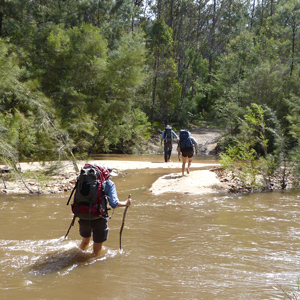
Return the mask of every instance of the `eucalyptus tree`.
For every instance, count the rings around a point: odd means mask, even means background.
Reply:
[[[141,149],[143,141],[149,137],[148,133],[149,125],[146,114],[141,111],[137,102],[139,95],[139,90],[147,78],[145,71],[145,57],[146,53],[145,45],[143,41],[144,36],[137,32],[124,34],[120,40],[115,50],[108,53],[106,69],[104,71],[103,77],[99,85],[100,90],[96,98],[98,107],[95,107],[97,126],[97,134],[95,135],[94,142],[96,149],[107,151],[110,145],[119,151],[135,151],[134,148]]]
[[[247,102],[245,97],[244,82],[245,78],[251,73],[253,69],[258,63],[258,57],[255,50],[254,35],[251,33],[245,30],[239,36],[234,39],[232,39],[227,48],[227,53],[219,57],[218,65],[218,69],[214,74],[214,88],[218,98],[216,101],[216,112],[219,119],[222,120],[234,130],[236,126],[238,119],[244,115],[246,106],[252,103]]]
[[[219,1],[199,1],[193,2],[188,6],[187,15],[190,17],[185,18],[184,27],[184,31],[187,37],[181,43],[188,52],[180,53],[177,55],[182,58],[182,65],[180,74],[180,82],[184,82],[184,87],[190,86],[192,90],[197,86],[193,83],[198,81],[202,82],[202,98],[198,92],[197,103],[198,111],[201,112],[205,111],[208,112],[212,110],[216,98],[213,86],[212,75],[217,69],[217,61],[221,54],[226,52],[226,46],[233,38],[239,34],[240,28],[243,24],[243,15],[246,9],[245,4],[241,2],[225,1]],[[198,72],[199,76],[196,75],[189,79],[184,76],[187,68],[195,69],[197,66],[190,63],[200,61],[209,62],[201,67],[202,72]],[[190,61],[190,56],[186,56],[186,53],[190,53],[190,50],[195,53],[194,60]],[[196,95],[187,89],[183,90],[191,95]],[[205,70],[204,66],[208,68]]]
[[[300,54],[300,34],[299,30],[300,22],[300,5],[299,1],[292,0],[288,0],[278,5],[276,13],[272,18],[269,18],[270,28],[272,35],[278,42],[278,53],[283,63],[289,64],[290,68],[290,75],[292,75],[294,70],[298,63]]]
[[[287,120],[289,121],[290,135],[295,139],[296,143],[295,142],[292,149],[290,152],[290,159],[293,163],[293,168],[295,179],[299,179],[298,180],[299,183],[300,173],[300,120],[299,116],[300,112],[300,97],[295,95],[294,95],[286,102],[288,102],[289,108],[289,112],[287,116]]]
[[[68,138],[66,132],[62,130],[59,124],[55,119],[54,112],[51,100],[44,95],[39,89],[39,81],[28,79],[26,70],[21,68],[19,64],[19,58],[15,52],[13,47],[0,39],[0,128],[1,144],[0,157],[2,161],[6,161],[14,166],[21,160],[26,159],[55,159],[70,157],[74,156],[71,151],[72,147],[72,143]]]
[[[174,114],[177,98],[179,86],[178,87],[176,67],[173,56],[173,48],[172,29],[161,19],[152,22],[154,23],[148,29],[148,36],[149,40],[148,44],[149,54],[149,64],[151,63],[153,67],[153,71],[152,92],[151,97],[152,101],[150,105],[150,118],[152,125],[154,121],[166,123],[172,122],[177,118]]]
[[[168,53],[176,65],[177,73],[173,73],[178,83],[177,95],[175,96],[177,104],[173,107],[177,109],[177,120],[181,120],[183,124],[188,125],[190,116],[200,115],[204,112],[208,112],[212,110],[216,97],[213,86],[212,75],[216,70],[217,67],[216,62],[219,56],[225,52],[226,46],[231,39],[239,34],[240,28],[245,21],[244,16],[247,8],[246,3],[240,1],[236,2],[232,1],[220,1],[216,0],[212,1],[202,0],[193,1],[187,0],[160,0],[152,7],[154,16],[156,16],[153,27],[158,20],[163,20],[166,25],[172,30],[172,51]],[[158,76],[154,81],[154,87],[161,74],[155,71],[155,63],[154,72]],[[155,98],[155,93],[152,93],[152,98]],[[165,86],[165,90],[168,90],[168,86]],[[157,51],[155,56],[157,61]],[[170,108],[169,113],[173,111]]]
[[[300,144],[300,120],[299,116],[300,110],[300,100],[299,96],[293,95],[288,102],[288,103],[290,110],[288,116],[287,114],[287,118],[290,124],[290,132],[295,139],[297,140],[299,146]]]
[[[17,59],[14,53],[9,54],[9,49],[5,42],[0,38],[0,117],[0,135],[1,139],[0,154],[0,158],[2,161],[11,160],[17,160],[18,156],[17,150],[14,146],[10,137],[11,133],[10,131],[12,123],[10,120],[12,120],[12,116],[15,104],[18,100],[15,92],[17,80],[20,75],[21,71],[17,63]]]
[[[299,78],[297,70],[299,69],[299,62],[300,50],[299,52],[300,40],[299,26],[300,24],[300,10],[299,1],[289,0],[274,4],[271,12],[267,14],[264,24],[260,29],[259,34],[255,36],[256,47],[259,53],[261,64],[252,75],[253,79],[254,74],[258,75],[256,83],[248,85],[253,87],[253,98],[260,99],[261,103],[267,104],[275,111],[278,118],[283,125],[283,128],[288,129],[288,125],[286,116],[289,112],[289,108],[286,101],[295,96],[299,96],[298,88],[299,86]],[[261,92],[260,95],[254,93],[260,88]]]
[[[81,152],[87,151],[92,152],[107,151],[113,146],[117,146],[120,140],[128,141],[133,137],[128,128],[133,124],[128,121],[138,117],[144,118],[142,114],[138,113],[133,117],[134,100],[139,85],[143,83],[144,53],[144,44],[138,33],[123,35],[114,51],[108,50],[108,42],[101,34],[100,29],[90,24],[70,29],[66,29],[56,26],[50,33],[40,52],[39,64],[36,68],[39,73],[38,77],[41,82],[41,87],[47,96],[52,99],[61,124],[66,129],[76,145],[76,151]],[[133,144],[138,143],[138,139],[143,139],[140,134]],[[147,131],[147,123],[145,122],[143,134]]]

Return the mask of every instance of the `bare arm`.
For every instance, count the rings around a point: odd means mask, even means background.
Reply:
[[[192,138],[192,141],[195,149],[195,153],[198,154],[198,144],[194,138]]]
[[[128,207],[132,204],[131,203],[132,200],[130,195],[127,200],[123,201],[119,201],[118,205],[115,207]]]

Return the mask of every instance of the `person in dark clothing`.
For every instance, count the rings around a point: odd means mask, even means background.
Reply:
[[[176,133],[173,131],[171,126],[169,125],[167,125],[165,129],[162,133],[161,138],[161,146],[163,141],[164,141],[164,158],[165,162],[170,162],[171,154],[172,152],[173,138],[177,139],[177,142],[179,139]]]

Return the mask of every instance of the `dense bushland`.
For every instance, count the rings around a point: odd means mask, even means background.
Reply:
[[[0,154],[1,160],[15,164],[21,160],[44,159],[62,159],[112,151],[127,153],[142,152],[146,141],[168,123],[177,129],[202,122],[211,126],[222,127],[227,133],[220,146],[224,154],[222,159],[240,159],[249,161],[253,171],[253,163],[260,163],[267,174],[283,163],[292,165],[295,171],[299,169],[300,111],[299,67],[300,55],[300,2],[295,0],[273,1],[179,1],[169,0],[147,1],[51,0],[2,0],[0,4],[0,133],[1,139]]]

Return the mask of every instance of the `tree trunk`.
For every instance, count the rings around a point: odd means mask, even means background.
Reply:
[[[263,24],[264,16],[264,0],[262,0],[261,7],[261,23],[260,21],[262,27]]]
[[[4,35],[3,34],[2,30],[3,18],[3,12],[0,12],[0,36]]]
[[[292,39],[292,58],[290,70],[290,76],[292,76],[294,65],[294,61],[295,45],[295,41],[296,29],[296,25],[295,27],[293,23],[293,29],[292,27],[293,32]]]
[[[212,22],[211,35],[210,48],[208,60],[209,62],[209,74],[207,79],[207,83],[210,84],[211,80],[211,74],[213,67],[213,51],[215,47],[215,37],[216,19],[216,12],[217,0],[214,0],[213,5],[213,11]],[[209,95],[207,91],[206,93],[206,101],[208,104],[209,100]]]
[[[170,26],[173,30],[173,10],[174,0],[171,0],[170,7]]]
[[[162,5],[161,1],[163,0],[157,0],[157,19],[160,19],[161,17],[161,10]]]
[[[159,53],[156,53],[155,57],[154,70],[154,75],[152,91],[152,100],[151,117],[151,125],[153,125],[154,117],[154,111],[156,99],[156,91],[157,79],[158,75],[157,72],[159,64]]]
[[[250,28],[250,30],[252,30],[253,24],[254,15],[255,7],[255,2],[256,4],[255,0],[253,2],[253,3],[251,15]]]
[[[167,79],[167,84],[166,82],[167,88],[165,102],[164,114],[164,118],[165,124],[168,124],[169,122],[169,110],[170,94],[170,86],[169,79]]]
[[[271,0],[270,11],[270,15],[272,18],[274,11],[273,13],[274,6],[273,8],[274,2],[274,0]]]

